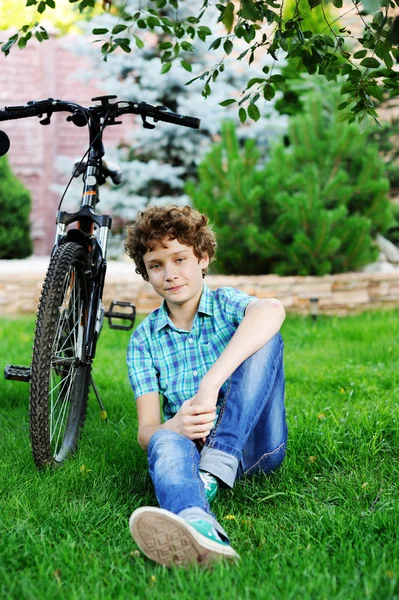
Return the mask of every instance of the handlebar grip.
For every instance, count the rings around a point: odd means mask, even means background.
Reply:
[[[187,116],[182,116],[182,121],[183,119],[182,125],[195,129],[199,129],[200,127],[200,119],[198,118]]]
[[[16,107],[15,109],[7,108],[0,112],[0,121],[14,120],[17,119],[29,117],[38,115],[38,111],[36,107]]]
[[[176,113],[172,113],[160,111],[148,111],[148,116],[152,117],[156,121],[162,121],[171,123],[177,125],[184,126],[196,129],[199,129],[200,125],[200,119],[193,117],[182,115]]]

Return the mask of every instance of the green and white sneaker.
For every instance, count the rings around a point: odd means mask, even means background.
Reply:
[[[218,491],[219,484],[217,478],[205,471],[200,470],[199,473],[204,486],[206,498],[210,504],[216,496]]]
[[[207,564],[223,559],[236,559],[240,557],[229,544],[221,539],[213,526],[207,520],[197,519],[188,521],[164,509],[153,507],[141,507],[133,512],[129,521],[130,530],[134,539],[144,554],[150,559],[164,566],[180,566],[194,563]]]

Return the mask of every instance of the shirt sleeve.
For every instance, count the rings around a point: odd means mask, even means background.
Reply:
[[[128,376],[136,399],[145,394],[155,392],[159,392],[158,376],[150,353],[144,341],[137,338],[134,333],[130,339],[127,354]]]
[[[227,287],[217,290],[219,297],[218,299],[225,318],[237,328],[244,317],[246,309],[249,303],[257,299],[257,298],[246,293],[231,287]]]

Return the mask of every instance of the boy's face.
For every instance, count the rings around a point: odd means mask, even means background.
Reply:
[[[182,244],[176,239],[171,240],[167,238],[162,243],[158,242],[153,250],[147,252],[143,257],[144,262],[150,282],[157,293],[166,300],[168,306],[181,305],[191,301],[196,302],[201,296],[203,285],[202,271],[209,265],[209,258],[206,254],[201,260],[195,256],[192,247]]]

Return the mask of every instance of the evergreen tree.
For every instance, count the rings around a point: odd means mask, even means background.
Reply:
[[[28,191],[12,172],[8,164],[7,157],[0,157],[0,258],[5,259],[24,258],[28,256],[32,253],[32,242],[30,236],[29,216],[31,207],[31,199]]]
[[[315,96],[309,104],[307,113],[293,118],[289,130],[289,146],[280,143],[273,148],[268,164],[264,164],[253,141],[247,141],[245,149],[240,152],[233,123],[226,125],[223,131],[222,142],[214,146],[199,167],[200,181],[198,185],[186,185],[196,207],[209,215],[217,233],[219,249],[216,266],[219,271],[234,274],[258,274],[274,272],[280,274],[320,275],[357,269],[376,258],[377,251],[373,244],[373,238],[377,232],[384,233],[392,221],[392,208],[387,197],[389,184],[384,175],[384,166],[375,147],[370,144],[365,145],[365,138],[356,127],[338,122],[331,104],[325,105],[320,97]]]

